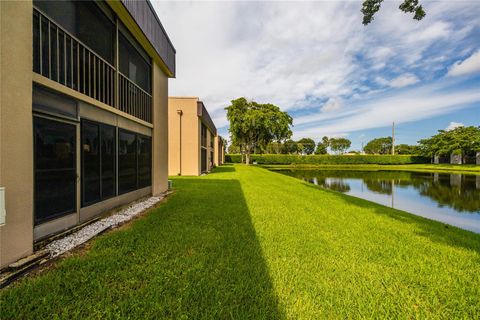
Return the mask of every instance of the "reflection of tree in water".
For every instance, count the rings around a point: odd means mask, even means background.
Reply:
[[[349,183],[342,179],[362,179],[368,190],[381,194],[392,195],[392,181],[396,188],[405,188],[411,186],[418,190],[419,194],[435,201],[441,206],[445,206],[450,207],[460,212],[480,212],[480,177],[472,175],[465,175],[438,173],[381,171],[366,171],[332,170],[313,171],[307,170],[298,170],[285,173],[336,191],[343,192],[347,192],[351,189]]]
[[[378,193],[382,194],[391,195],[392,193],[392,181],[386,180],[374,180],[366,179],[368,180],[364,180],[364,182],[368,190]]]
[[[350,191],[350,185],[347,183],[342,179],[337,179],[327,178],[329,179],[324,179],[324,185],[325,187],[342,193]]]
[[[476,181],[477,177],[472,175],[439,174],[435,174],[432,179],[425,183],[419,184],[417,188],[422,196],[427,196],[436,201],[441,206],[447,206],[462,212],[480,212],[480,189],[477,188]]]

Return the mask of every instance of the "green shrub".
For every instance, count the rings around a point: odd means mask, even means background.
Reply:
[[[429,163],[430,159],[426,157],[411,155],[304,155],[270,154],[253,154],[251,157],[251,161],[260,164],[283,164],[287,165],[294,164],[382,164],[389,165],[410,164]],[[240,163],[242,158],[240,154],[227,154],[224,160],[228,163]]]

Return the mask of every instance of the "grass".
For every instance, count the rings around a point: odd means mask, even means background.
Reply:
[[[46,318],[95,318],[246,319],[443,318],[479,319],[480,312],[480,235],[476,234],[338,193],[317,188],[299,180],[254,166],[228,165],[217,169],[211,175],[196,178],[182,177],[174,178],[175,193],[163,204],[125,228],[105,234],[93,241],[89,251],[60,260],[55,267],[36,276],[27,278],[1,292],[1,318],[41,319]]]
[[[457,173],[472,174],[480,175],[480,165],[472,165],[436,164],[416,164],[394,165],[363,164],[355,165],[356,164],[346,165],[305,165],[301,164],[299,165],[260,165],[263,167],[271,169],[329,169],[333,170],[337,169],[346,170],[373,171],[379,170],[404,171],[431,172]]]

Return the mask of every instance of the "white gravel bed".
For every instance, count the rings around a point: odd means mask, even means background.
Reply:
[[[115,227],[131,219],[162,200],[164,196],[157,197],[151,197],[143,201],[133,204],[117,213],[93,223],[88,225],[76,232],[61,239],[56,240],[48,244],[45,248],[50,254],[52,258],[56,257],[84,243],[105,230],[111,228]]]

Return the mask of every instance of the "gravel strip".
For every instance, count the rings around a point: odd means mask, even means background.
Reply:
[[[131,219],[145,210],[153,206],[157,203],[162,200],[164,196],[158,197],[151,197],[141,202],[136,203],[115,214],[88,225],[76,232],[61,239],[56,240],[48,244],[45,248],[50,254],[51,258],[56,257],[84,243],[107,229],[115,227]]]

